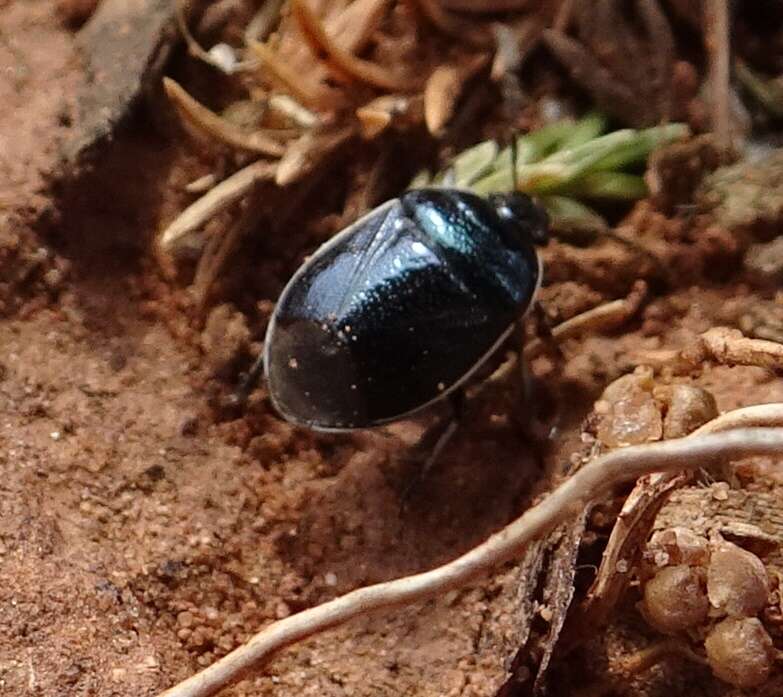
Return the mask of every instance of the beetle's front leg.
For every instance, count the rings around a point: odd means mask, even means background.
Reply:
[[[535,300],[530,310],[535,335],[544,345],[544,354],[552,361],[553,367],[549,374],[556,379],[547,381],[537,377],[532,370],[530,365],[523,357],[525,334],[522,321],[517,324],[516,341],[520,357],[517,395],[520,406],[520,424],[530,441],[541,443],[551,438],[559,420],[560,403],[554,383],[563,372],[565,357],[559,344],[553,335],[551,323],[541,303]]]

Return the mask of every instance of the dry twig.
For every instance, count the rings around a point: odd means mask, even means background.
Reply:
[[[594,459],[562,483],[546,498],[486,541],[455,560],[433,570],[356,590],[334,600],[301,612],[271,624],[242,646],[199,673],[163,693],[160,697],[208,697],[233,682],[283,648],[312,635],[374,610],[405,605],[462,585],[506,560],[515,557],[529,544],[571,516],[581,511],[588,502],[610,491],[620,482],[632,480],[651,472],[696,469],[747,456],[780,455],[783,445],[783,429],[741,429],[724,433],[693,436],[642,446],[624,448]]]
[[[745,337],[739,330],[726,327],[714,327],[698,336],[692,346],[682,350],[666,350],[640,351],[633,354],[634,363],[648,365],[658,370],[668,370],[675,374],[686,374],[696,369],[700,369],[705,361],[712,361],[720,365],[733,366],[739,365],[764,368],[778,372],[783,371],[783,344],[773,341]]]
[[[692,350],[683,352],[683,358],[695,365],[701,364],[705,360],[712,360],[723,365],[743,365],[760,367],[776,371],[783,371],[783,344],[767,340],[747,338],[739,330],[722,327],[716,327],[706,331],[699,337],[700,341]]]

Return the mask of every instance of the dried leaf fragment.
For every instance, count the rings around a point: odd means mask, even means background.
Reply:
[[[170,78],[164,77],[163,82],[166,93],[188,123],[197,129],[207,133],[230,147],[278,157],[284,153],[284,146],[259,131],[246,133],[236,127],[204,106],[192,97],[176,82]]]
[[[295,182],[314,169],[327,155],[331,153],[348,140],[353,134],[353,129],[349,127],[332,132],[318,133],[308,132],[303,135],[289,147],[278,166],[274,182],[279,186],[284,186]]]
[[[298,22],[306,40],[316,56],[322,55],[325,64],[337,79],[360,81],[380,89],[399,92],[415,91],[419,84],[418,80],[393,74],[390,70],[370,61],[359,58],[349,52],[342,49],[328,36],[319,19],[304,0],[292,0],[290,4],[294,16]]]
[[[427,81],[424,92],[424,110],[425,122],[430,133],[435,134],[439,133],[449,121],[453,115],[459,99],[462,94],[466,84],[478,71],[485,67],[489,59],[488,55],[477,55],[463,65],[451,64],[441,65],[432,72]]]
[[[258,161],[240,170],[216,185],[182,212],[161,234],[160,245],[166,251],[170,251],[181,245],[191,233],[203,225],[210,219],[246,195],[258,181],[272,178],[277,168],[277,163]]]

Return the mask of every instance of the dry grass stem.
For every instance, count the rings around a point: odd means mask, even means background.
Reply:
[[[275,157],[281,157],[285,151],[284,146],[261,131],[245,132],[239,129],[200,103],[188,94],[179,84],[170,78],[164,77],[163,82],[166,93],[189,125],[212,136],[217,140],[233,148]]]
[[[646,445],[623,448],[594,459],[563,482],[539,504],[529,509],[513,522],[481,544],[451,562],[430,571],[359,589],[325,603],[271,624],[242,646],[199,673],[163,693],[160,697],[209,697],[260,665],[278,651],[305,638],[375,610],[406,605],[463,585],[506,560],[517,557],[526,546],[583,509],[588,502],[610,492],[618,484],[657,471],[676,471],[701,468],[748,456],[778,456],[783,449],[783,429],[761,429],[757,428],[694,436]]]
[[[258,181],[271,180],[275,174],[278,164],[264,161],[257,161],[238,171],[215,186],[204,195],[189,206],[164,230],[160,238],[161,248],[165,251],[172,251],[190,234],[201,227],[213,217],[235,203],[249,192]]]
[[[344,98],[335,90],[321,86],[292,68],[280,59],[274,50],[263,43],[252,41],[247,45],[259,59],[264,69],[264,75],[270,78],[293,96],[298,101],[317,110],[327,110],[336,108],[344,103]]]
[[[708,0],[703,4],[706,48],[709,59],[709,74],[710,96],[712,111],[712,128],[718,144],[725,149],[731,149],[731,113],[730,101],[731,97],[730,76],[730,13],[728,0]]]

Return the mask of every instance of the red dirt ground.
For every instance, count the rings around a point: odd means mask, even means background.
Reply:
[[[248,417],[218,422],[210,409],[204,357],[180,329],[187,324],[147,258],[122,258],[124,247],[104,244],[64,255],[35,236],[30,224],[47,203],[41,174],[55,168],[59,142],[67,132],[69,103],[81,77],[71,34],[59,25],[49,1],[0,2],[0,97],[0,301],[6,313],[0,327],[0,695],[135,697],[154,694],[231,650],[266,623],[365,584],[432,567],[470,548],[513,517],[528,501],[542,473],[525,441],[503,414],[478,421],[462,432],[401,517],[400,494],[411,468],[398,441],[377,435],[315,436],[281,422],[256,394]],[[493,695],[503,677],[502,645],[513,629],[506,572],[444,598],[354,622],[287,651],[226,695]],[[734,282],[715,289],[683,288],[653,303],[625,334],[566,343],[567,367],[558,381],[569,405],[548,466],[563,462],[579,443],[579,424],[604,386],[632,366],[635,350],[681,347],[714,323],[734,324],[752,308],[779,318],[782,306]],[[567,317],[606,298],[621,296],[632,279],[612,277],[612,265],[622,263],[616,245],[577,250],[555,244],[548,252],[552,280],[543,297],[553,315]],[[715,392],[719,408],[783,399],[783,382],[757,369],[707,369],[699,382]],[[132,138],[140,157],[153,157],[157,142],[141,133]],[[412,443],[418,430],[412,425],[397,428],[400,437]],[[86,233],[78,244],[89,245],[97,237]]]

